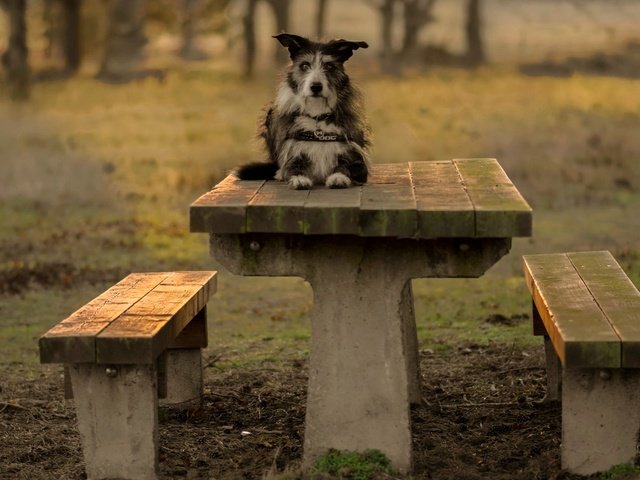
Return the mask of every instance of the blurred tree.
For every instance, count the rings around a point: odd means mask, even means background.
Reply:
[[[402,66],[415,58],[418,48],[418,38],[422,29],[434,20],[432,12],[437,0],[366,0],[368,4],[378,10],[381,22],[381,41],[382,45],[381,60],[383,71],[397,73],[401,70]],[[397,13],[401,8],[403,22],[402,45],[399,50],[395,51],[392,44],[393,27]]]
[[[482,35],[481,0],[468,0],[467,9],[466,26],[465,30],[467,43],[466,61],[471,66],[477,66],[485,62],[485,57],[483,40]]]
[[[203,12],[203,4],[201,0],[182,0],[183,4],[182,9],[182,26],[181,30],[182,40],[182,45],[180,51],[180,55],[183,59],[190,60],[203,60],[207,58],[206,54],[197,48],[195,44],[196,32],[195,25],[198,18]]]
[[[324,38],[326,27],[326,14],[328,6],[328,0],[318,0],[316,16],[316,35],[318,39]]]
[[[248,0],[246,3],[245,15],[243,17],[243,33],[245,48],[245,75],[249,77],[253,76],[256,50],[255,25],[255,16],[258,0]],[[273,12],[275,20],[277,32],[286,32],[289,28],[291,0],[264,0],[271,8]],[[287,58],[284,49],[276,49],[276,62],[281,63]]]
[[[108,0],[108,11],[109,23],[105,43],[105,51],[98,78],[109,81],[124,81],[133,76],[137,76],[136,72],[144,58],[144,48],[147,42],[147,38],[144,31],[146,8],[146,0]]]
[[[255,26],[255,13],[258,0],[248,0],[246,13],[243,19],[245,51],[245,77],[253,77],[256,49]]]
[[[60,55],[63,59],[66,73],[74,73],[79,68],[81,60],[81,51],[80,28],[81,21],[80,14],[81,0],[44,0],[43,18],[45,25],[45,35],[47,42],[45,53],[48,58]]]
[[[9,39],[7,49],[1,56],[1,63],[7,70],[11,97],[17,100],[24,100],[29,97],[30,87],[30,71],[28,63],[28,52],[26,34],[27,34],[26,19],[26,0],[3,0],[0,5],[8,14],[9,18]]]
[[[402,46],[400,53],[402,60],[405,61],[416,54],[418,40],[418,36],[422,28],[433,21],[432,10],[437,0],[402,0],[404,17],[404,30]]]
[[[81,58],[80,31],[80,14],[81,0],[62,0],[64,15],[64,32],[63,45],[66,70],[70,72],[76,72],[80,66]]]

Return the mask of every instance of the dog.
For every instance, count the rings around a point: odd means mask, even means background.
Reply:
[[[284,33],[274,36],[288,50],[292,61],[277,91],[275,101],[268,108],[261,127],[260,135],[264,140],[268,156],[268,162],[254,162],[238,167],[234,173],[239,179],[250,180],[277,179],[288,183],[293,189],[311,189],[315,185],[325,185],[330,188],[345,188],[366,183],[369,169],[368,165],[369,129],[364,118],[360,93],[351,81],[344,68],[344,64],[353,54],[354,49],[368,48],[367,43],[361,41],[333,40],[325,43],[315,42],[297,35]]]

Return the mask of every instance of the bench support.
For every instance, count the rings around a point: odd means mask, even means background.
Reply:
[[[613,466],[632,462],[635,458],[640,430],[640,369],[616,369],[608,370],[586,369],[564,369],[562,391],[562,467],[574,473],[585,475],[607,470]]]
[[[510,250],[510,239],[460,239],[422,240],[371,237],[273,234],[215,235],[211,236],[211,254],[234,274],[266,276],[297,276],[305,278],[313,288],[314,298],[304,452],[304,465],[310,467],[318,456],[330,449],[363,451],[376,448],[386,455],[397,470],[407,473],[412,467],[410,402],[420,403],[418,348],[410,279],[430,277],[478,277]]]
[[[549,337],[545,335],[544,338],[545,358],[546,362],[547,390],[546,401],[556,401],[560,400],[562,383],[562,366],[559,358]]]
[[[87,364],[73,364],[69,369],[74,396],[78,426],[82,443],[87,475],[88,480],[119,478],[147,480],[156,478],[156,472],[158,456],[158,438],[156,368],[152,365],[117,365],[107,374],[105,365]]]
[[[161,357],[159,361],[163,362],[162,368],[165,384],[162,390],[164,394],[160,401],[160,405],[175,405],[189,403],[200,403],[202,398],[203,385],[202,356],[200,348],[182,348],[178,349],[168,349]]]

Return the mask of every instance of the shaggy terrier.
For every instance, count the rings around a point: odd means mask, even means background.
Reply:
[[[368,173],[368,127],[365,122],[360,95],[345,71],[344,64],[353,54],[354,50],[368,47],[367,43],[342,40],[333,40],[326,43],[313,42],[306,38],[290,34],[281,34],[274,37],[288,50],[292,61],[278,89],[275,101],[269,106],[261,128],[261,136],[265,141],[269,161],[251,163],[239,167],[235,173],[238,178],[245,180],[275,179],[288,182],[291,187],[297,189],[310,189],[314,185],[323,184],[331,188],[346,188],[353,184],[366,184]]]

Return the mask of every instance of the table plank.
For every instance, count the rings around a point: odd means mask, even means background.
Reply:
[[[409,162],[409,169],[415,194],[418,217],[418,237],[426,238],[474,237],[475,233],[475,214],[473,205],[465,189],[458,171],[453,162],[449,161]]]
[[[246,215],[247,205],[265,183],[264,181],[240,181],[234,175],[229,175],[210,191],[203,195],[192,204],[190,210],[190,232],[219,233],[244,233],[246,229]]]
[[[251,200],[248,205],[246,231],[250,232],[304,233],[304,207],[310,190],[294,190],[287,183],[278,181],[267,181]]]
[[[175,272],[162,282],[103,330],[96,338],[96,363],[105,364],[150,363],[173,341],[187,324],[204,308],[210,295],[216,291],[216,274],[209,272]],[[198,282],[199,277],[202,281]]]
[[[567,254],[570,260],[588,288],[596,298],[600,308],[604,313],[622,341],[622,368],[640,368],[640,293],[608,250],[599,252],[584,252]]]
[[[93,362],[95,358],[95,344],[94,337],[103,330],[137,301],[169,277],[167,273],[135,273],[128,276],[98,296],[52,328],[39,339],[40,363],[73,363]]]
[[[417,219],[416,202],[407,163],[403,164],[381,164],[374,167],[371,173],[367,184],[362,188],[359,222],[361,236],[380,236],[413,237],[417,234]]]
[[[592,367],[609,368],[620,367],[621,353],[620,339],[599,307],[569,258],[566,254],[552,254],[550,255],[528,255],[523,257],[526,282],[544,324],[561,361],[565,367]]]
[[[532,212],[530,207],[510,180],[498,162],[494,159],[453,159],[475,209],[476,237],[486,238],[497,237],[513,237],[530,236],[532,232]]]
[[[318,188],[311,190],[304,209],[304,234],[350,234],[355,235],[359,234],[359,221],[362,187],[356,186],[344,189]]]

